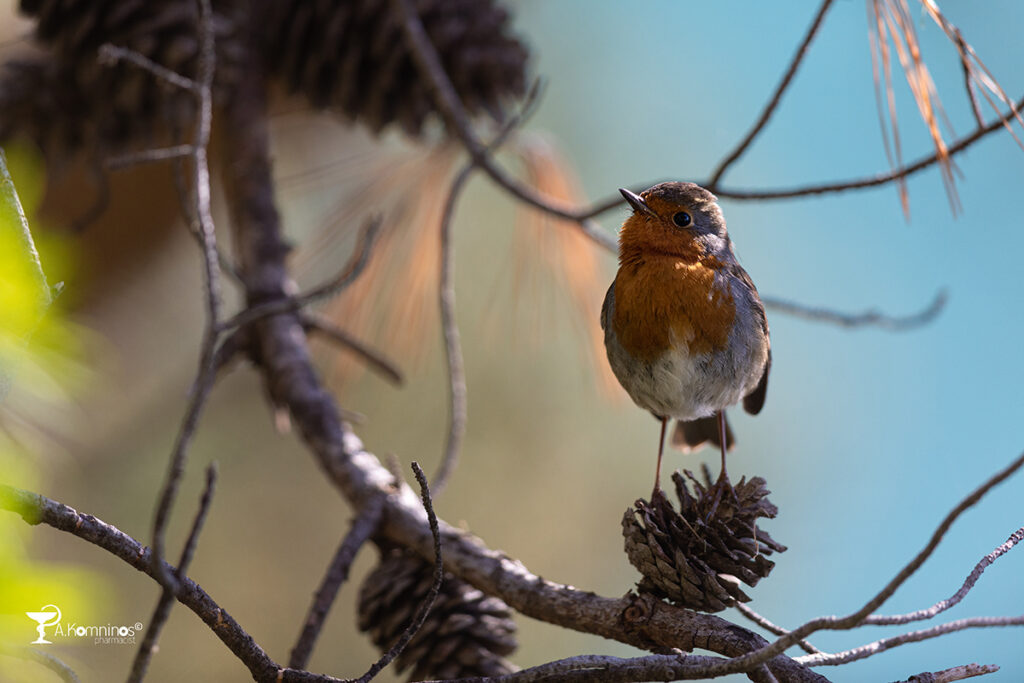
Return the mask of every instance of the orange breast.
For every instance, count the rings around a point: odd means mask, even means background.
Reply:
[[[735,305],[730,291],[714,287],[715,262],[703,261],[690,262],[671,255],[647,255],[639,262],[621,266],[615,281],[615,305],[612,325],[620,343],[627,352],[640,360],[652,361],[670,348],[687,347],[692,354],[706,353],[724,348],[728,340],[735,313]]]

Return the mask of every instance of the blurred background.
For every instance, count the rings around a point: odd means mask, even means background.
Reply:
[[[764,527],[789,549],[751,594],[753,608],[784,627],[857,609],[922,548],[938,522],[961,498],[1021,452],[1024,378],[1021,261],[1024,153],[1003,130],[956,157],[960,211],[954,216],[937,167],[909,178],[909,219],[893,186],[790,201],[721,201],[739,258],[764,295],[851,312],[874,308],[898,315],[920,310],[943,288],[949,303],[934,323],[911,331],[849,330],[769,311],[774,360],[766,407],[755,419],[735,409],[730,415],[739,444],[729,460],[732,477],[763,475],[780,514]],[[538,224],[480,173],[462,197],[455,220],[458,308],[468,378],[469,426],[459,467],[435,509],[546,578],[612,597],[624,594],[639,578],[623,554],[620,522],[625,508],[650,491],[658,425],[613,385],[591,335],[616,259],[583,240],[554,242],[543,235],[572,227]],[[157,165],[111,175],[112,202],[95,224],[75,233],[64,227],[89,208],[98,186],[87,171],[49,167],[32,144],[14,141],[6,150],[52,281],[65,281],[66,363],[22,372],[5,406],[18,446],[7,445],[3,478],[97,516],[148,544],[153,508],[196,365],[203,318],[199,253],[179,220],[170,171]],[[542,102],[506,162],[583,202],[662,178],[702,180],[754,123],[820,3],[508,1],[512,31],[530,50],[530,72],[546,79]],[[318,284],[344,264],[353,229],[371,210],[402,211],[395,239],[409,252],[387,257],[343,310],[406,371],[402,388],[342,365],[346,353],[321,345],[319,360],[343,407],[367,416],[355,429],[372,453],[435,469],[445,444],[447,383],[428,262],[436,256],[428,201],[441,201],[459,153],[427,149],[390,129],[379,135],[281,96],[271,120],[279,198],[300,287]],[[278,432],[256,373],[241,366],[217,384],[200,425],[170,536],[171,549],[183,541],[210,460],[220,465],[218,490],[190,573],[277,661],[286,661],[315,589],[352,515],[295,436]],[[832,7],[805,62],[763,135],[721,182],[730,188],[775,188],[871,175],[889,169],[879,130],[864,3],[845,0]],[[14,614],[48,603],[72,606],[79,623],[146,623],[159,594],[156,585],[105,552],[50,528],[32,528],[4,513],[2,537],[44,584],[35,592],[3,598]],[[885,605],[884,614],[917,610],[953,594],[976,562],[1023,524],[1020,476],[1004,483],[958,521],[931,560]],[[972,662],[1000,664],[991,681],[1024,680],[1019,630],[985,628],[909,645],[822,674],[836,681],[894,680]],[[1012,98],[1024,91],[1024,6],[1011,0],[949,1],[941,6]],[[193,614],[180,606],[171,616],[147,680],[249,680],[247,672]],[[358,585],[378,556],[366,547],[331,614],[309,667],[336,676],[359,676],[379,654],[354,623]],[[935,24],[912,3],[924,57],[958,136],[975,129],[955,50]],[[523,667],[578,654],[640,655],[630,647],[519,617],[519,649],[510,659]],[[993,565],[967,599],[939,619],[1024,613],[1024,558],[1012,553]],[[129,669],[133,648],[85,645],[53,648],[86,681],[117,680]],[[905,159],[932,153],[931,141],[897,65],[894,87]],[[822,650],[844,650],[900,631],[894,627],[814,635]],[[31,27],[5,2],[3,52],[15,55]],[[666,470],[716,463],[707,449],[696,456],[667,455]],[[622,207],[599,219],[611,235],[627,213]],[[43,670],[9,669],[14,680],[48,680]],[[216,220],[226,237],[228,222],[221,195],[215,193]],[[414,275],[428,284],[416,290],[404,285]],[[388,669],[378,680],[405,680]]]

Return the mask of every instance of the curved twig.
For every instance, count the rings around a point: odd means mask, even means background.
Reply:
[[[384,494],[371,498],[354,519],[350,529],[337,550],[319,587],[314,595],[314,599],[307,613],[303,628],[297,641],[290,654],[289,667],[295,669],[305,669],[326,617],[334,601],[341,586],[347,578],[352,564],[358,552],[378,527],[383,512]]]
[[[843,313],[830,309],[807,306],[776,297],[764,296],[762,300],[766,308],[797,317],[819,322],[826,322],[848,328],[855,328],[872,326],[893,331],[904,331],[922,326],[931,322],[941,313],[949,299],[946,290],[940,290],[926,307],[917,312],[903,316],[894,316],[871,310],[859,313]]]
[[[937,625],[933,627],[878,640],[865,645],[838,653],[820,653],[795,658],[808,666],[836,666],[866,658],[904,644],[922,641],[965,629],[1013,626],[1024,626],[1024,615],[1012,617],[985,617],[967,618]]]
[[[164,590],[151,618],[144,638],[137,651],[127,680],[131,683],[137,683],[144,678],[150,660],[156,649],[160,634],[169,617],[176,595],[167,590]],[[197,545],[199,536],[211,505],[217,478],[217,467],[215,462],[207,466],[205,487],[189,535],[185,544],[177,567],[173,573],[179,586],[186,576]]]
[[[433,478],[433,489],[436,496],[444,489],[456,465],[467,425],[467,391],[464,366],[459,332],[455,311],[454,264],[455,256],[451,233],[451,225],[458,197],[475,168],[475,164],[471,161],[453,179],[444,208],[440,228],[440,267],[438,293],[442,331],[445,345],[445,355],[449,385],[449,419],[444,453],[440,464]]]
[[[974,505],[994,487],[1019,470],[1024,464],[1024,453],[1002,470],[996,473],[960,502],[941,522],[926,545],[882,590],[869,600],[859,610],[842,617],[820,617],[807,622],[767,646],[750,653],[731,659],[728,663],[715,670],[716,675],[746,670],[751,665],[765,662],[769,658],[782,653],[801,639],[819,630],[845,630],[861,625],[866,617],[883,604],[931,555],[955,520],[965,511]],[[814,658],[819,655],[807,655]]]
[[[933,153],[907,165],[889,172],[863,178],[778,189],[750,190],[727,188],[711,185],[706,187],[718,196],[736,200],[777,200],[840,192],[883,185],[910,176],[930,167],[939,161],[939,153]],[[962,152],[974,143],[995,131],[1005,127],[1006,117],[1000,117],[950,145],[946,151],[950,157]],[[1010,116],[1020,114],[1024,109],[1024,97],[1015,103]]]
[[[1010,550],[1024,539],[1024,527],[1018,529],[1003,543],[979,561],[958,590],[951,597],[936,603],[928,608],[909,613],[898,615],[870,615],[864,619],[864,624],[879,625],[894,625],[929,619],[949,609],[957,604],[970,592],[985,570],[996,560]]]
[[[278,298],[250,306],[222,322],[219,327],[220,333],[247,325],[266,316],[297,311],[320,300],[336,296],[358,279],[368,264],[382,224],[382,218],[378,215],[369,218],[364,225],[352,256],[341,272],[331,280],[295,296]]]
[[[740,613],[751,621],[777,636],[787,635],[789,631],[777,625],[742,602],[737,602],[732,606]],[[817,654],[823,652],[805,640],[801,640],[796,644],[809,654]]]
[[[334,342],[348,349],[362,359],[371,369],[376,371],[398,386],[404,383],[403,373],[394,361],[355,337],[345,330],[336,325],[328,318],[319,314],[304,311],[299,314],[300,321],[307,332],[321,333]]]
[[[430,491],[426,476],[417,462],[412,462],[411,466],[421,490],[421,500],[428,519],[434,547],[434,573],[433,582],[430,589],[419,606],[412,620],[403,632],[396,643],[359,678],[355,683],[368,683],[382,670],[401,653],[423,625],[438,595],[444,576],[441,539],[438,521],[433,509]]]
[[[159,575],[153,567],[152,551],[119,529],[91,515],[81,513],[66,505],[43,496],[0,484],[0,508],[17,513],[30,525],[45,524],[78,537],[109,552],[139,571],[157,580]],[[201,588],[186,576],[182,576],[181,586],[176,599],[200,617],[259,681],[275,681],[279,668],[245,630]],[[176,568],[164,562],[163,573],[176,575]]]
[[[725,172],[748,148],[755,138],[763,129],[774,112],[782,96],[790,84],[807,51],[810,44],[816,35],[825,16],[833,0],[823,0],[804,38],[793,57],[783,77],[755,123],[744,138],[735,147],[719,164],[711,174],[709,184],[716,185]]]
[[[951,683],[969,678],[992,673],[999,671],[999,666],[993,664],[981,665],[972,662],[972,664],[962,665],[935,672],[926,672],[915,675],[898,683]]]

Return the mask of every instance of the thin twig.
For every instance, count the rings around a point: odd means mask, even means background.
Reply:
[[[763,129],[779,104],[782,96],[790,84],[806,53],[808,48],[818,31],[826,13],[832,4],[832,0],[823,0],[803,40],[792,58],[788,68],[757,120],[747,134],[736,146],[719,164],[710,177],[710,184],[716,185],[726,171],[748,148],[755,138]]]
[[[0,508],[16,513],[31,525],[44,524],[73,535],[109,552],[137,570],[157,580],[158,576],[152,565],[152,551],[135,539],[113,526],[91,515],[79,512],[64,504],[41,495],[0,484]],[[195,583],[182,574],[181,587],[176,599],[201,618],[249,670],[258,681],[274,680],[279,667],[253,640],[238,623]],[[165,563],[164,574],[177,574],[177,568]]]
[[[312,312],[304,311],[299,315],[300,321],[307,332],[317,332],[324,335],[334,342],[348,349],[360,357],[371,369],[375,370],[395,384],[400,386],[404,381],[403,374],[395,362],[338,326],[324,316]]]
[[[993,488],[1024,466],[1024,453],[1005,468],[992,476],[951,510],[939,525],[926,545],[883,589],[856,611],[845,616],[820,617],[807,622],[766,646],[730,660],[718,670],[713,671],[715,675],[749,670],[752,665],[763,663],[769,658],[782,653],[798,641],[819,630],[845,630],[861,625],[865,618],[885,602],[931,555],[955,520],[965,511],[974,505]],[[807,655],[804,659],[819,655]]]
[[[71,667],[53,654],[38,649],[25,646],[15,647],[0,643],[0,655],[34,662],[50,670],[66,683],[80,683],[79,677]]]
[[[789,631],[777,625],[742,602],[738,602],[733,605],[743,616],[777,636],[787,635]],[[810,654],[815,654],[823,652],[802,638],[797,644],[806,652]]]
[[[347,580],[351,566],[358,552],[378,527],[383,512],[385,495],[380,494],[371,498],[353,520],[351,527],[338,548],[319,587],[315,593],[300,635],[290,654],[289,667],[295,669],[305,669],[323,625],[325,619],[333,603],[342,584]]]
[[[356,681],[356,683],[368,683],[395,658],[402,652],[422,626],[431,609],[438,594],[444,577],[441,540],[438,522],[432,506],[430,491],[426,476],[418,463],[414,461],[411,466],[421,490],[421,498],[428,517],[429,524],[434,543],[434,561],[435,565],[434,580],[430,590],[419,606],[414,617],[395,644]]]
[[[178,159],[191,156],[196,152],[193,144],[181,144],[169,147],[151,149],[128,153],[109,158],[106,162],[106,168],[116,170],[138,165]]]
[[[821,653],[797,657],[796,660],[808,666],[836,666],[867,658],[898,646],[910,643],[923,641],[966,629],[1017,626],[1024,626],[1024,615],[1009,617],[981,617],[967,618],[941,624],[928,628],[878,640],[859,647],[836,653]]]
[[[144,679],[151,658],[155,651],[160,634],[169,617],[174,602],[177,598],[176,594],[164,588],[153,614],[149,621],[145,636],[136,653],[131,670],[127,679],[128,683],[138,683]],[[177,567],[173,573],[179,587],[186,577],[199,537],[210,507],[215,489],[217,476],[217,463],[211,463],[206,470],[206,484],[200,500],[199,506]]]
[[[444,489],[456,465],[466,429],[468,408],[466,380],[458,326],[455,311],[454,263],[455,255],[451,232],[454,209],[458,197],[475,168],[475,163],[469,162],[453,179],[444,208],[440,228],[440,266],[438,295],[449,386],[449,416],[445,450],[439,467],[432,480],[432,487],[435,497]]]
[[[909,613],[898,615],[870,615],[864,619],[864,624],[879,625],[888,625],[903,624],[915,621],[930,619],[958,604],[972,589],[986,568],[1024,539],[1024,527],[1016,530],[1006,541],[984,557],[978,562],[959,589],[951,597],[936,603],[928,608]]]
[[[435,499],[446,486],[456,466],[467,426],[468,414],[467,387],[458,325],[456,317],[456,293],[454,284],[455,252],[451,233],[455,206],[462,191],[477,164],[471,159],[453,179],[445,202],[440,225],[440,260],[438,290],[439,307],[449,386],[449,416],[445,448],[441,462],[432,480],[432,491]],[[487,147],[487,152],[492,152],[501,146],[514,131],[534,113],[541,89],[541,83],[538,79],[533,85],[520,111],[510,118]]]
[[[6,156],[0,148],[0,206],[0,215],[4,220],[6,225],[17,226],[18,247],[25,255],[32,267],[31,273],[36,285],[37,309],[41,314],[51,305],[53,297],[52,290],[47,281],[31,232],[28,221],[12,178],[8,169]]]
[[[399,19],[414,62],[431,89],[436,104],[451,131],[460,139],[476,165],[486,172],[497,184],[530,206],[561,218],[577,222],[582,232],[592,240],[613,251],[616,247],[616,241],[580,211],[565,203],[552,201],[510,175],[494,162],[485,145],[475,136],[468,113],[463,106],[438,54],[410,0],[391,0],[391,9]]]
[[[910,164],[894,170],[869,177],[811,185],[798,186],[793,188],[749,190],[725,188],[703,183],[706,188],[721,197],[737,200],[771,200],[786,199],[839,192],[883,185],[896,180],[908,177],[930,167],[939,161],[939,153],[933,153]],[[993,121],[956,141],[947,148],[946,152],[951,157],[963,151],[982,138],[997,130],[1005,127],[1005,121],[1008,115]],[[1009,116],[1020,114],[1024,109],[1024,97],[1016,102]]]
[[[650,655],[628,658],[605,655],[581,655],[547,663],[512,673],[491,677],[450,679],[444,683],[584,683],[588,681],[599,681],[603,683],[631,683],[654,680],[667,681],[705,679],[704,672],[727,660],[717,657],[681,653],[677,655]],[[777,683],[778,679],[767,670],[761,675],[756,675],[752,678],[759,683]]]
[[[107,43],[100,46],[98,53],[98,59],[101,65],[108,66],[113,66],[122,61],[128,62],[173,86],[199,95],[204,86],[204,81],[201,74],[198,81],[186,77],[156,62],[136,51]]]
[[[954,41],[957,46],[960,56],[960,60],[965,89],[971,106],[971,109],[978,127],[984,126],[984,118],[973,85],[971,66],[967,56],[967,45],[959,29],[955,29],[954,34]]]
[[[951,683],[969,678],[996,672],[999,670],[999,666],[993,664],[981,665],[974,663],[950,668],[936,672],[926,672],[912,676],[901,683]]]
[[[317,301],[335,296],[357,280],[369,262],[382,223],[381,216],[374,216],[366,222],[352,256],[346,266],[335,278],[304,293],[291,297],[278,298],[248,307],[221,323],[219,330],[223,332],[236,327],[244,326],[267,316],[297,311]]]
[[[904,331],[925,325],[933,321],[943,310],[949,298],[945,290],[940,290],[926,307],[917,312],[903,316],[894,316],[871,310],[859,313],[843,313],[829,309],[813,307],[770,296],[762,297],[765,307],[796,317],[821,322],[826,322],[848,328],[855,328],[872,326],[893,331]]]
[[[198,64],[197,119],[193,158],[193,178],[199,233],[202,238],[204,275],[206,297],[206,319],[199,366],[190,401],[174,446],[154,518],[153,533],[153,566],[166,590],[175,593],[178,587],[174,576],[163,571],[165,551],[165,532],[184,471],[188,448],[195,432],[201,412],[216,376],[214,362],[220,315],[220,293],[217,243],[212,215],[210,176],[207,153],[212,121],[212,87],[215,65],[213,14],[210,0],[199,0],[198,30],[200,43]]]

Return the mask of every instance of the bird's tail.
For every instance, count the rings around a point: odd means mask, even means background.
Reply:
[[[716,447],[721,447],[721,441],[717,416],[713,416],[702,418],[692,421],[677,421],[671,440],[672,446],[686,453],[692,452],[709,442]],[[725,427],[726,445],[726,451],[731,450],[735,441],[733,433],[727,420]]]

